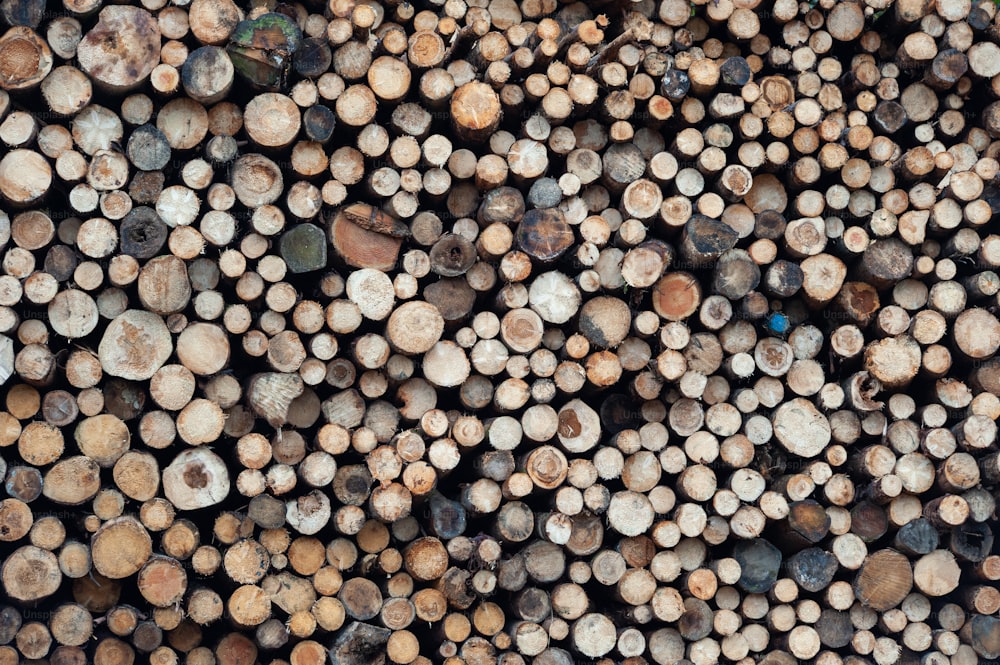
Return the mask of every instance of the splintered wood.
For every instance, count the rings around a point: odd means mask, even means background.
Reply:
[[[1000,558],[993,530],[1000,479],[1000,229],[1000,10],[995,0],[384,0],[121,0],[2,0],[0,7],[0,441],[0,664],[68,665],[530,665],[975,665],[1000,659]]]

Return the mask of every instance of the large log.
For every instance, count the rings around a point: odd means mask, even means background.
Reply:
[[[117,94],[129,91],[145,81],[150,75],[160,59],[161,36],[158,24],[148,12],[141,8],[125,6],[115,6],[102,9],[97,24],[84,35],[77,48],[77,56],[83,71],[93,78],[97,85]]]

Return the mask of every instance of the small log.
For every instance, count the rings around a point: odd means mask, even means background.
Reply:
[[[788,508],[788,516],[781,530],[780,539],[789,549],[800,550],[820,542],[828,535],[831,524],[830,517],[819,503],[809,499],[792,502]]]
[[[168,228],[152,208],[143,206],[135,208],[126,215],[119,225],[119,245],[122,252],[137,259],[148,259],[157,255],[167,241]],[[136,136],[137,129],[132,136]]]
[[[782,559],[781,552],[766,540],[760,539],[738,542],[734,548],[733,556],[740,565],[741,575],[738,583],[741,588],[748,593],[763,593],[771,589],[777,580]]]
[[[581,296],[576,286],[565,274],[555,271],[550,271],[539,275],[532,280],[528,295],[528,302],[532,309],[536,311],[543,321],[559,324],[565,323],[578,313]]]
[[[255,208],[273,203],[281,195],[283,188],[283,177],[280,169],[273,161],[262,155],[253,153],[240,156],[232,166],[230,183],[237,199],[245,206],[249,208]]]
[[[908,384],[916,375],[920,368],[921,361],[919,347],[915,340],[907,335],[903,335],[897,338],[887,338],[871,344],[865,349],[865,369],[884,386],[889,389],[897,388]]]
[[[502,117],[500,100],[498,95],[486,84],[479,82],[470,82],[459,87],[451,97],[450,116],[457,136],[464,141],[475,143],[484,141],[497,129]]]
[[[349,265],[358,268],[371,268],[386,271],[395,267],[402,240],[408,233],[406,227],[389,216],[366,204],[354,204],[341,209],[330,222],[329,231],[330,241],[339,257]]]
[[[305,78],[318,78],[328,71],[332,62],[332,52],[326,40],[315,37],[306,37],[301,42],[293,57],[293,65],[297,74]],[[312,107],[316,108],[326,108],[324,107]]]
[[[103,467],[112,467],[130,446],[130,434],[124,422],[116,416],[109,414],[101,414],[83,420],[77,427],[74,434],[78,447],[82,453]]]
[[[904,243],[897,239],[887,239],[871,243],[862,255],[858,273],[862,279],[880,289],[884,289],[908,276],[912,270],[913,262],[912,250]]]
[[[183,451],[163,470],[162,485],[168,500],[177,507],[183,510],[193,510],[217,504],[227,497],[230,489],[229,473],[222,459],[207,448],[199,447]]]
[[[280,242],[280,252],[290,272],[298,274],[321,270],[327,268],[327,252],[326,238],[321,228],[311,224],[304,223],[297,225],[282,235]]]
[[[283,148],[291,144],[301,128],[301,116],[297,106],[289,97],[279,93],[263,93],[250,100],[244,111],[244,126],[251,140],[265,149]]]
[[[913,566],[913,577],[914,583],[920,591],[929,596],[942,596],[952,592],[959,586],[961,572],[953,554],[945,550],[936,550],[921,557]]]
[[[229,55],[217,45],[206,45],[194,50],[189,54],[182,67],[180,77],[185,92],[189,97],[202,104],[213,104],[225,99],[233,85],[235,69]],[[225,38],[220,39],[218,34],[205,35],[216,44],[223,42]],[[218,3],[224,13],[226,9],[239,11],[230,3],[228,8],[222,3]],[[224,32],[227,17],[222,15],[219,27]],[[199,7],[207,9],[214,3],[198,2]]]
[[[685,267],[693,269],[703,268],[712,266],[723,253],[733,248],[738,237],[736,231],[721,221],[695,214],[685,225],[679,248],[680,257],[686,262]]]
[[[712,291],[731,300],[737,300],[744,297],[759,286],[762,271],[745,250],[733,249],[725,252],[720,256],[713,269]]]
[[[589,658],[598,658],[610,652],[615,646],[617,634],[613,622],[603,614],[591,613],[581,617],[574,622],[571,635],[572,644],[579,653]]]
[[[548,263],[560,258],[574,243],[574,235],[562,212],[557,209],[529,210],[521,219],[515,235],[515,240],[519,249],[532,258],[543,263]]]
[[[45,40],[34,31],[30,25],[11,23],[12,27],[0,37],[0,59],[4,64],[0,69],[0,86],[4,90],[28,90],[36,88],[51,71],[53,64],[52,52]]]
[[[854,583],[855,593],[860,600],[877,611],[886,611],[900,604],[912,588],[914,581],[914,572],[905,556],[895,550],[883,549],[871,554],[856,576]]]
[[[601,296],[587,301],[580,310],[579,327],[582,334],[594,345],[598,347],[609,348],[617,347],[629,333],[631,325],[631,315],[627,305],[622,301],[614,297]]]
[[[32,603],[50,596],[58,590],[62,577],[57,558],[53,553],[33,545],[24,545],[14,551],[6,558],[0,571],[0,576],[5,592],[13,599],[22,603]]]
[[[968,357],[974,360],[980,360],[993,355],[997,349],[992,349],[993,332],[1000,324],[993,315],[979,308],[971,308],[963,311],[956,319],[953,332],[955,343],[959,350]]]
[[[977,614],[971,617],[962,630],[962,634],[970,643],[975,652],[985,658],[994,658],[996,654],[1000,654],[1000,637],[998,637],[998,623],[995,617]]]
[[[840,291],[834,304],[846,317],[861,326],[867,326],[878,312],[881,306],[877,290],[866,282],[845,282]]]
[[[184,329],[178,337],[176,345],[176,353],[182,365],[196,375],[202,376],[215,374],[223,369],[228,365],[230,356],[230,348],[229,341],[221,327],[213,324],[203,323],[193,323]]]
[[[822,452],[829,442],[831,434],[829,421],[808,401],[802,398],[796,398],[780,405],[771,416],[775,435],[783,447],[789,452],[802,457],[814,457]]]
[[[286,508],[286,522],[302,535],[312,535],[318,532],[330,522],[331,516],[331,508],[329,499],[321,492],[314,490],[307,494],[287,503]]]
[[[437,492],[433,492],[428,503],[431,513],[431,525],[434,533],[441,539],[450,540],[464,534],[466,526],[466,512],[461,503],[449,500]]]
[[[894,546],[905,553],[912,555],[922,555],[927,554],[937,549],[939,541],[939,533],[927,519],[919,518],[908,523],[899,529],[894,539]]]
[[[89,79],[80,70],[70,66],[63,66],[55,69],[43,80],[40,89],[50,109],[55,113],[68,116],[72,115],[84,108],[90,101],[92,96],[92,85]],[[22,141],[8,141],[12,146]]]
[[[949,541],[949,548],[960,560],[975,563],[983,562],[989,554],[994,538],[992,530],[987,524],[966,524],[952,529]]]
[[[110,579],[120,579],[137,573],[152,555],[152,544],[149,534],[139,521],[131,517],[125,516],[112,519],[103,524],[94,534],[91,541],[91,549],[94,566],[99,573]]]
[[[473,244],[468,240],[459,235],[451,234],[443,234],[432,247],[429,253],[431,271],[444,277],[457,277],[466,273],[476,261],[476,250]]]
[[[190,6],[188,13],[188,22],[192,33],[202,44],[218,46],[224,44],[230,37],[240,21],[244,18],[242,10],[234,3],[230,1],[217,2],[213,0],[195,0]]]
[[[251,627],[259,625],[270,617],[272,610],[272,601],[260,586],[252,585],[244,585],[237,588],[230,596],[226,605],[229,615],[237,626]]]
[[[108,374],[131,380],[144,380],[150,378],[167,359],[174,349],[168,329],[161,318],[155,314],[139,310],[128,310],[112,320],[106,329],[99,348],[99,353],[102,369]]]
[[[444,320],[438,308],[428,303],[420,301],[414,301],[403,304],[394,310],[388,320],[386,330],[386,339],[394,349],[407,355],[426,353],[439,341],[444,329]]]
[[[332,136],[336,126],[336,117],[332,110],[325,106],[318,105],[309,107],[304,111],[302,119],[303,130],[305,134],[310,140],[323,144],[328,143]]]
[[[85,337],[95,330],[98,322],[98,306],[90,296],[80,290],[72,289],[59,292],[53,297],[48,306],[48,316],[53,329],[58,334],[71,339]]]
[[[824,608],[815,626],[816,631],[822,644],[830,648],[841,648],[850,644],[854,629],[850,622],[850,616],[848,612]]]
[[[40,484],[40,492],[54,502],[66,505],[79,505],[91,499],[96,495],[100,488],[99,468],[96,462],[88,457],[82,455],[67,457],[59,461],[49,469],[45,476],[45,482]]]
[[[353,621],[341,631],[328,654],[332,665],[377,665],[385,660],[385,648],[392,633],[389,629],[357,621]]]
[[[557,433],[560,443],[570,452],[575,453],[584,452],[593,448],[600,441],[601,427],[600,415],[584,402],[578,399],[574,399],[564,405],[558,413],[558,426]]]
[[[702,298],[702,292],[699,282],[692,274],[685,272],[671,272],[661,278],[654,287],[652,305],[657,314],[668,321],[682,321],[697,311],[701,304]]]
[[[432,384],[443,387],[451,387],[458,386],[468,378],[471,369],[467,355],[458,345],[449,341],[437,341],[424,356],[423,369],[425,378]]]
[[[302,33],[295,21],[283,14],[274,12],[262,13],[254,19],[240,21],[232,30],[226,49],[233,63],[235,71],[256,89],[269,90],[278,90],[285,86],[288,73],[289,61],[297,50],[302,40]]]
[[[11,204],[20,207],[37,202],[46,195],[52,183],[52,168],[42,155],[31,150],[23,149],[16,149],[8,152],[0,161],[0,195]]]
[[[155,555],[149,558],[138,574],[137,583],[140,592],[149,603],[156,607],[168,607],[180,602],[187,589],[187,576],[184,569],[178,561],[169,557]]]

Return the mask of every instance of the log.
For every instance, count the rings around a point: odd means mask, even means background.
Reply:
[[[905,556],[894,550],[884,549],[873,553],[859,571],[854,583],[855,594],[876,611],[884,611],[899,605],[912,588],[914,580],[914,572]]]
[[[289,59],[297,50],[302,40],[301,30],[290,17],[280,13],[269,12],[260,14],[255,19],[241,20],[232,29],[226,49],[238,74],[245,79],[255,88],[266,90],[273,90],[283,88],[286,82],[286,73]]]
[[[152,544],[148,533],[140,522],[133,517],[123,516],[107,521],[94,533],[91,543],[91,554],[95,570],[109,579],[120,579],[137,573],[148,560],[152,552]]]
[[[357,621],[353,621],[341,631],[328,654],[332,665],[374,665],[384,658],[384,649],[392,633],[389,629]]]
[[[898,338],[888,338],[868,346],[865,352],[865,366],[867,371],[880,381],[882,385],[890,389],[907,384],[919,372],[920,364],[918,345],[911,337],[904,335]],[[886,364],[891,356],[892,360],[892,369]]]
[[[936,550],[921,557],[913,566],[913,575],[914,583],[920,591],[930,596],[940,596],[954,591],[959,584],[960,572],[958,565],[954,557],[950,552],[943,550]]]
[[[45,598],[55,593],[58,588],[62,578],[56,557],[52,552],[33,545],[25,545],[10,553],[0,570],[0,575],[5,591],[12,599],[24,603],[31,603]]]
[[[777,580],[782,558],[781,552],[766,540],[760,539],[738,542],[734,548],[734,557],[741,567],[741,574],[738,584],[745,591],[749,593],[763,593],[771,589]]]
[[[997,653],[997,626],[995,621],[991,620],[993,617],[981,615],[974,615],[963,629],[965,635],[967,635],[976,653],[984,657],[994,657],[989,654]]]
[[[149,77],[160,58],[160,32],[158,24],[148,12],[140,8],[124,6],[102,8],[97,24],[85,34],[77,47],[77,55],[82,69],[100,86],[115,94],[127,92],[141,84]]]
[[[709,267],[725,252],[733,248],[737,238],[737,232],[721,221],[695,214],[685,225],[679,248],[680,257],[686,262],[684,267],[694,269]]]
[[[485,141],[497,128],[502,116],[499,96],[486,84],[479,82],[469,82],[459,87],[451,97],[450,114],[453,128],[460,140],[472,143]]]
[[[444,234],[434,244],[429,252],[430,266],[433,272],[444,277],[457,277],[468,272],[476,261],[476,250],[473,244],[468,240],[459,235]]]
[[[297,107],[290,97],[278,93],[263,93],[250,100],[244,111],[244,126],[248,135],[253,142],[266,149],[282,148],[288,146],[294,139],[301,127],[301,117]]]
[[[579,330],[594,346],[608,348],[618,347],[628,334],[631,326],[631,317],[627,304],[618,299],[604,296],[588,300],[580,310],[579,323]]]
[[[163,471],[162,481],[164,492],[171,503],[184,510],[192,510],[217,504],[227,496],[230,488],[229,474],[224,462],[218,455],[206,448],[200,447],[182,451]]]
[[[181,69],[181,83],[187,95],[196,101],[205,104],[214,104],[226,98],[232,88],[235,70],[229,55],[217,45],[207,45],[196,49],[188,55]],[[224,34],[226,24],[236,17],[238,10],[231,2],[229,7],[223,7],[219,2],[222,16],[215,17],[218,22],[214,25],[206,21],[204,25],[208,33],[217,31]],[[217,34],[206,34],[202,36],[217,44],[222,42],[228,37]],[[208,11],[213,11],[212,3],[202,2],[198,6]],[[227,8],[231,13],[229,17],[224,14]],[[191,27],[199,28],[202,24]]]
[[[657,314],[669,321],[682,321],[697,311],[701,303],[702,295],[700,284],[689,272],[672,272],[662,277],[654,287],[653,296],[653,307]]]
[[[570,248],[573,242],[573,235],[572,230],[562,213],[557,209],[547,209],[543,210],[532,210],[525,213],[519,223],[515,238],[518,248],[531,258],[543,263],[549,263],[559,258]]]
[[[28,149],[18,149],[8,152],[0,161],[0,195],[11,204],[20,207],[35,203],[46,195],[52,183],[53,175],[51,167],[42,155]]]
[[[392,269],[396,264],[402,239],[407,233],[406,227],[385,214],[366,204],[354,204],[339,211],[330,222],[329,231],[330,241],[339,257],[349,265],[358,268],[371,268],[384,271]]]
[[[103,372],[129,380],[138,380],[149,379],[167,359],[174,349],[168,329],[161,318],[156,314],[140,310],[127,310],[111,321],[106,329],[99,348],[99,355]]]
[[[322,229],[312,224],[300,224],[282,235],[280,243],[280,252],[290,272],[297,274],[321,270],[327,268],[327,254],[325,236]]]
[[[772,416],[772,420],[775,436],[784,448],[790,453],[807,458],[817,456],[829,442],[831,434],[829,421],[811,403],[802,398],[795,398],[779,406]]]
[[[13,26],[0,37],[0,54],[5,64],[0,73],[3,90],[28,90],[36,88],[49,73],[53,65],[52,52],[47,42],[33,30],[29,24],[16,24],[9,22]]]

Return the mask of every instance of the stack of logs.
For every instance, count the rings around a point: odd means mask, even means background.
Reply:
[[[993,533],[1000,471],[996,421],[1000,415],[1000,227],[1000,11],[994,0],[597,0],[408,0],[192,1],[4,0],[0,3],[0,383],[0,583],[0,663],[198,665],[489,665],[660,664],[972,665],[1000,658],[1000,560]]]

